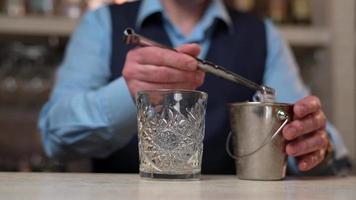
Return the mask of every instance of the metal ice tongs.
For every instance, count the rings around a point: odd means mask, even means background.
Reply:
[[[195,58],[198,62],[198,67],[204,71],[233,82],[239,84],[241,84],[254,90],[259,91],[263,94],[270,95],[274,96],[275,92],[274,89],[264,85],[259,85],[243,77],[224,68],[209,61],[198,59],[200,58]],[[131,28],[126,28],[124,32],[124,41],[128,44],[138,45],[143,47],[148,46],[154,46],[171,50],[177,52],[175,49],[156,42],[142,36],[138,34]]]

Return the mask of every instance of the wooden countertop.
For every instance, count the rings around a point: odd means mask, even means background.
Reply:
[[[15,199],[39,200],[44,199],[61,199],[66,200],[77,199],[94,200],[104,199],[128,199],[132,200],[139,199],[177,199],[181,200],[186,199],[278,199],[311,199],[316,200],[320,199],[324,200],[329,199],[355,199],[356,195],[356,176],[346,177],[338,177],[288,178],[283,181],[252,181],[240,180],[233,176],[202,176],[201,180],[197,181],[169,181],[149,180],[140,178],[138,174],[97,174],[63,173],[0,173],[0,199],[10,200]]]

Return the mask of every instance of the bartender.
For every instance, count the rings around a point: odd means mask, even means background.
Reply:
[[[57,73],[55,86],[48,102],[42,109],[39,125],[41,130],[44,148],[49,157],[65,160],[88,158],[93,159],[93,170],[97,172],[138,172],[138,161],[136,111],[134,99],[137,91],[149,89],[185,89],[206,91],[210,96],[207,110],[202,173],[209,174],[235,174],[234,161],[226,154],[224,145],[229,131],[229,122],[226,103],[250,100],[255,92],[211,75],[207,75],[197,67],[197,62],[193,57],[209,60],[222,66],[259,84],[265,84],[277,90],[277,101],[293,103],[294,119],[283,130],[283,136],[288,141],[285,150],[289,157],[289,171],[295,174],[337,174],[349,167],[347,152],[338,132],[327,121],[318,98],[310,95],[302,81],[298,69],[289,49],[280,34],[269,20],[259,18],[230,9],[220,0],[144,0],[120,5],[109,5],[85,14],[79,26],[72,36],[66,51],[65,57]],[[177,48],[175,52],[156,47],[132,48],[126,46],[122,40],[122,33],[126,27],[134,27],[138,33],[159,42]]]

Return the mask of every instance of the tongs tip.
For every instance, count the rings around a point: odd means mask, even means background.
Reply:
[[[127,27],[124,31],[124,35],[127,36],[134,34],[135,32],[133,28],[128,27],[128,29]]]
[[[138,38],[136,37],[135,36],[135,32],[133,28],[128,27],[128,29],[127,27],[124,31],[124,35],[123,39],[126,44],[134,44]]]

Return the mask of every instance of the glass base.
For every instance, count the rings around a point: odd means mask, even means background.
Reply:
[[[190,174],[160,174],[154,173],[140,172],[140,176],[144,178],[162,179],[176,179],[181,180],[188,179],[192,180],[193,179],[199,180],[201,175],[200,173]]]

